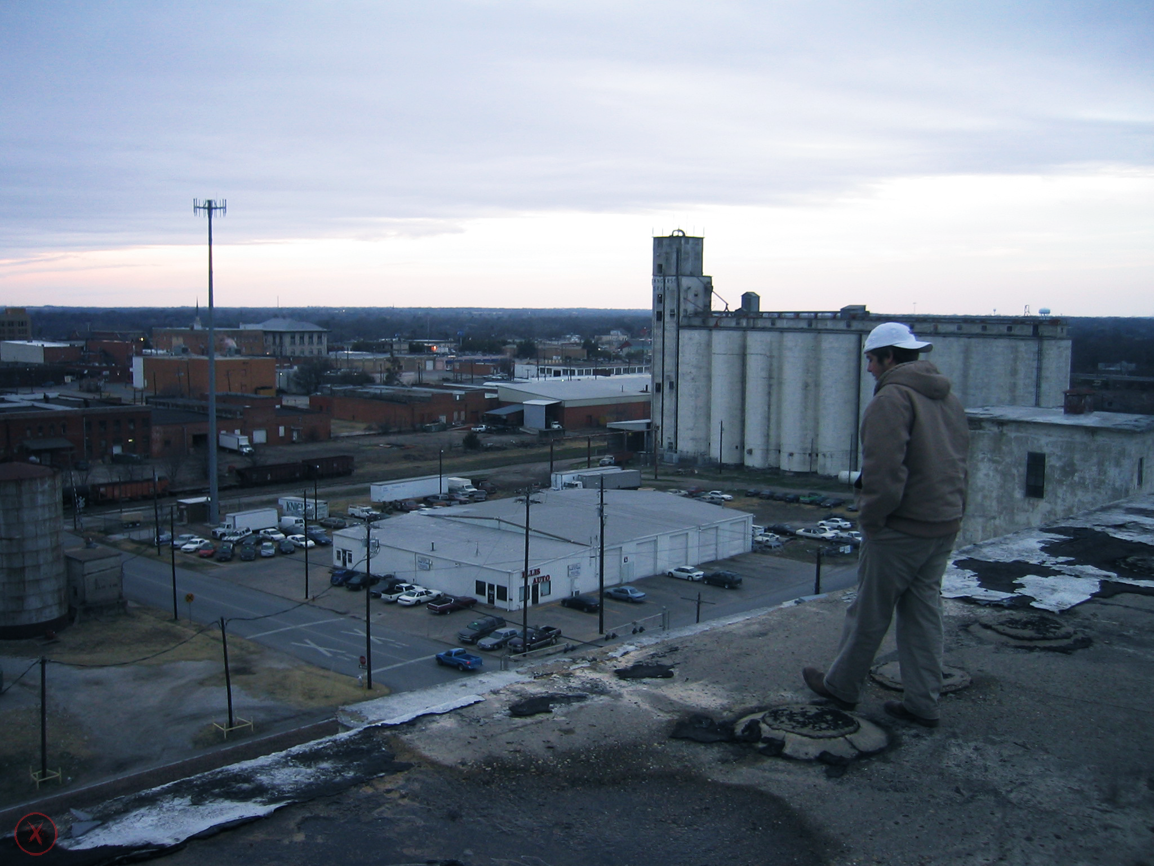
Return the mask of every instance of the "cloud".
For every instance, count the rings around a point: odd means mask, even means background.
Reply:
[[[193,197],[224,197],[231,203],[225,231],[229,244],[459,235],[467,224],[551,213],[645,215],[733,208],[826,208],[903,178],[1058,176],[1148,168],[1154,155],[1151,8],[1144,3],[881,3],[500,2],[447,0],[434,4],[360,2],[251,4],[239,3],[5,4],[0,13],[0,257],[25,257],[74,250],[203,243],[203,232],[190,211]]]

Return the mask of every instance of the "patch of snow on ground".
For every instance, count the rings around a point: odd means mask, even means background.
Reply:
[[[78,839],[62,839],[59,843],[61,847],[74,850],[83,850],[107,846],[146,847],[177,844],[194,835],[219,825],[239,820],[260,817],[275,811],[282,804],[264,804],[223,800],[203,802],[194,805],[185,797],[158,801],[152,809],[134,811],[115,818]]]

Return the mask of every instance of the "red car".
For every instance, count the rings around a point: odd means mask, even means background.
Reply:
[[[207,543],[200,546],[197,551],[197,556],[201,558],[213,558],[217,552],[215,547]]]
[[[472,597],[447,597],[437,601],[428,603],[426,606],[429,611],[435,614],[446,614],[456,611],[470,608],[477,604],[477,599]]]

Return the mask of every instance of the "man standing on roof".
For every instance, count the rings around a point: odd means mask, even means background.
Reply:
[[[858,573],[858,595],[847,612],[837,656],[827,672],[809,666],[802,671],[808,688],[844,709],[854,709],[875,656],[897,610],[896,634],[904,700],[886,702],[883,709],[894,718],[928,727],[939,725],[938,700],[942,684],[943,630],[940,601],[941,580],[962,520],[966,501],[968,430],[966,415],[949,382],[930,361],[919,359],[919,353],[931,351],[932,343],[917,340],[906,325],[886,322],[872,330],[864,346],[869,370],[876,380],[874,395],[864,413],[861,426],[862,462],[859,522],[863,536]]]

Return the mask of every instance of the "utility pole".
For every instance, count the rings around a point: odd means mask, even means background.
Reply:
[[[305,598],[307,600],[309,596],[309,544],[310,540],[308,532],[307,501],[307,488],[302,493],[303,510],[302,515],[303,520],[304,550]],[[316,507],[314,499],[314,508]]]
[[[235,726],[231,686],[231,678],[228,655],[227,644],[226,622],[223,616],[219,618],[219,623],[221,630],[223,654],[224,668],[226,683],[228,718],[228,727],[230,730]]]
[[[179,621],[177,595],[175,555],[176,550],[175,539],[174,507],[170,507],[170,552],[171,574],[173,605],[173,618],[174,622]]]
[[[599,632],[603,637],[605,633],[604,624],[604,578],[605,556],[605,526],[604,475],[600,475],[600,491],[598,511],[599,519],[599,593],[598,597],[599,605],[598,611],[599,615]]]
[[[194,214],[205,213],[208,219],[208,373],[208,452],[207,469],[209,477],[209,497],[208,520],[213,527],[219,523],[219,484],[217,474],[217,450],[218,444],[216,390],[214,307],[212,251],[212,226],[213,214],[219,211],[222,216],[226,213],[226,200],[207,199],[202,202],[194,198]]]
[[[371,572],[371,535],[372,523],[366,516],[365,520],[366,542],[365,583],[364,587],[366,603],[365,608],[365,624],[366,646],[365,656],[366,662],[366,684],[367,690],[372,691],[372,678],[371,631],[370,624]]]
[[[527,621],[529,601],[529,571],[530,535],[529,522],[532,485],[527,485],[525,493],[525,524],[524,547],[524,559],[522,605],[523,616],[522,631],[523,646],[527,648]]]

